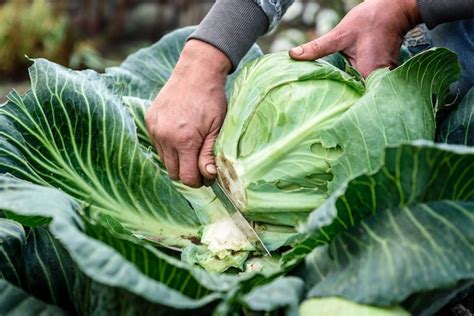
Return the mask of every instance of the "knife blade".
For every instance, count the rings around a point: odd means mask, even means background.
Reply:
[[[249,222],[245,218],[242,214],[237,206],[233,202],[230,198],[226,191],[221,185],[217,179],[212,183],[211,187],[214,193],[223,204],[226,210],[234,223],[252,246],[259,252],[264,255],[271,256],[271,254]]]

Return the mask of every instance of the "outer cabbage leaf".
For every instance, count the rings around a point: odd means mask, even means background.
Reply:
[[[285,260],[290,261],[303,256],[318,245],[327,244],[314,250],[313,255],[309,256],[305,278],[313,284],[309,296],[338,296],[366,304],[389,305],[398,304],[412,294],[447,287],[460,281],[474,278],[474,230],[474,182],[471,175],[474,168],[474,149],[460,146],[436,145],[426,142],[416,143],[387,149],[383,167],[372,175],[360,176],[339,189],[324,205],[311,214],[306,230],[312,236],[285,256]]]

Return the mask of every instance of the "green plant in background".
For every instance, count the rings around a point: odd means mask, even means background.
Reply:
[[[337,315],[380,315],[433,314],[456,294],[472,284],[474,277],[474,203],[474,183],[471,176],[474,165],[474,152],[470,127],[474,110],[471,97],[457,110],[469,114],[466,121],[453,113],[439,130],[441,140],[454,140],[463,146],[433,144],[436,110],[442,105],[450,82],[460,74],[454,53],[438,48],[420,54],[393,71],[380,70],[365,81],[337,55],[316,63],[301,63],[292,67],[282,54],[262,57],[231,75],[226,89],[233,99],[217,151],[233,163],[262,149],[274,166],[256,168],[264,182],[243,186],[246,191],[256,190],[246,205],[260,205],[259,195],[274,194],[278,201],[291,200],[299,220],[290,222],[281,208],[274,216],[265,216],[265,208],[255,213],[268,223],[256,223],[256,229],[274,257],[259,257],[248,248],[218,248],[220,240],[212,240],[216,224],[224,223],[227,230],[227,212],[208,188],[191,189],[169,180],[152,146],[144,124],[144,111],[167,81],[192,27],[173,32],[157,43],[130,56],[120,67],[110,68],[103,75],[92,71],[73,71],[43,59],[36,59],[30,70],[31,90],[25,94],[11,93],[8,102],[0,107],[0,220],[0,314],[69,313],[85,315],[106,314],[228,314],[284,311],[290,315],[318,310]],[[316,201],[319,209],[302,208],[302,202],[316,190],[326,190]],[[243,66],[262,54],[255,46],[242,62]],[[284,176],[283,193],[269,178]],[[243,125],[248,132],[229,133],[230,127]],[[252,178],[243,168],[236,180]],[[303,173],[313,174],[323,166],[324,171],[306,179]],[[282,225],[300,222],[299,229]],[[322,128],[307,127],[317,121]]]
[[[66,19],[56,14],[47,0],[11,0],[0,7],[0,74],[13,77],[23,75],[25,67],[30,63],[25,57],[25,55],[32,57],[42,56],[60,63],[66,62],[68,57],[66,50],[67,32],[68,28]]]

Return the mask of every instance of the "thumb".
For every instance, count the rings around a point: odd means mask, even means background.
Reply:
[[[198,164],[201,174],[206,178],[211,180],[215,178],[217,173],[217,170],[215,162],[214,149],[215,142],[217,137],[217,133],[208,134],[204,140],[199,156]]]
[[[319,38],[307,43],[292,49],[289,52],[290,57],[296,60],[315,60],[326,56],[341,50],[338,48],[342,46],[341,39],[337,35],[337,34],[334,30]]]

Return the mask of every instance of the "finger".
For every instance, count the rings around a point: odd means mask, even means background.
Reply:
[[[199,169],[202,175],[207,179],[211,180],[215,178],[217,174],[214,152],[214,147],[218,132],[216,132],[208,135],[205,139],[201,148],[199,156]]]
[[[168,172],[169,177],[174,180],[179,180],[179,158],[177,152],[172,148],[168,147],[168,148],[164,147],[163,149],[164,163],[166,168]]]
[[[334,30],[327,34],[317,39],[297,47],[291,49],[289,53],[290,57],[296,60],[315,60],[331,54],[340,51],[344,50],[344,43],[343,37],[339,35],[338,31]]]
[[[191,150],[187,149],[189,150],[182,151],[178,153],[179,157],[179,177],[183,184],[192,187],[196,188],[202,186],[202,177],[199,171],[198,164],[198,156],[199,150]]]

